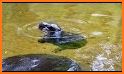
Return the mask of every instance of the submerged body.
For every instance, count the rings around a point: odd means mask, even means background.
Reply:
[[[3,60],[2,67],[2,71],[80,71],[81,69],[78,64],[71,60],[67,58],[60,56],[51,55],[41,54],[29,54],[27,55],[23,55],[10,57],[6,59]]]

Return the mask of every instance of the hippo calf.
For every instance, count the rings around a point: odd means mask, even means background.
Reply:
[[[81,71],[81,69],[78,64],[71,60],[67,58],[60,56],[51,55],[45,54],[26,54],[28,55],[23,55],[15,56],[4,59],[3,58],[2,67],[2,71]]]

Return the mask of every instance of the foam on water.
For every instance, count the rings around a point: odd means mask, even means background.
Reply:
[[[109,59],[104,56],[104,54],[99,54],[99,56],[98,54],[92,64],[92,71],[115,71],[114,66],[114,64],[112,59]]]
[[[103,50],[103,52],[95,57],[95,59],[92,63],[92,67],[91,65],[92,71],[115,71],[114,64],[116,63],[116,59],[115,61],[113,57],[112,59],[109,55],[113,52],[111,52],[113,48],[114,50],[116,48],[117,49],[116,45],[114,45],[110,43],[106,42],[108,43],[101,43],[99,44],[100,46]],[[115,56],[115,58],[118,58],[118,57]],[[106,54],[107,54],[107,55],[106,56]]]
[[[117,46],[110,43],[102,43],[100,44],[99,44],[101,48],[106,52],[104,53],[107,53],[108,57],[110,53],[111,55],[111,50],[115,48],[117,48]]]

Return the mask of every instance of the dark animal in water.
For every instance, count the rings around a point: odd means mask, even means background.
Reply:
[[[27,55],[23,55],[15,56],[4,59],[3,58],[2,67],[2,71],[81,71],[81,69],[78,64],[71,60],[67,58],[60,56],[51,55],[43,54],[29,54]]]
[[[43,43],[44,42],[48,42],[58,44],[63,44],[77,41],[86,40],[86,37],[79,35],[81,34],[76,34],[68,32],[64,32],[63,30],[61,37],[59,38],[59,42],[54,41],[56,40],[56,37],[52,36],[46,36],[42,39],[39,40],[39,42]]]
[[[45,22],[41,22],[39,25],[39,30],[43,31],[45,35],[44,36],[45,38],[47,34],[48,38],[50,36],[58,37],[54,39],[56,42],[59,42],[59,40],[61,36],[62,31],[60,27],[56,24],[49,23]]]
[[[41,22],[40,24],[39,22],[39,28],[38,26],[39,30],[44,31],[44,35],[45,34],[42,40],[38,41],[41,42],[39,41],[44,42],[53,42],[59,44],[67,43],[76,41],[85,39],[85,37],[78,34],[71,33],[63,31],[57,24],[54,24],[45,22]]]

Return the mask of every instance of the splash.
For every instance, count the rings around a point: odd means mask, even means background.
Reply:
[[[115,71],[114,66],[113,60],[111,59],[106,58],[104,55],[105,54],[99,54],[93,62],[92,65],[92,71]]]
[[[117,46],[114,45],[109,43],[101,43],[100,45],[103,50],[103,52],[101,54],[97,55],[95,59],[92,63],[92,67],[91,65],[92,71],[115,71],[114,65],[115,63],[116,62],[112,59],[111,59],[109,55],[113,52],[110,51]],[[106,56],[106,54],[107,54],[107,55]]]

